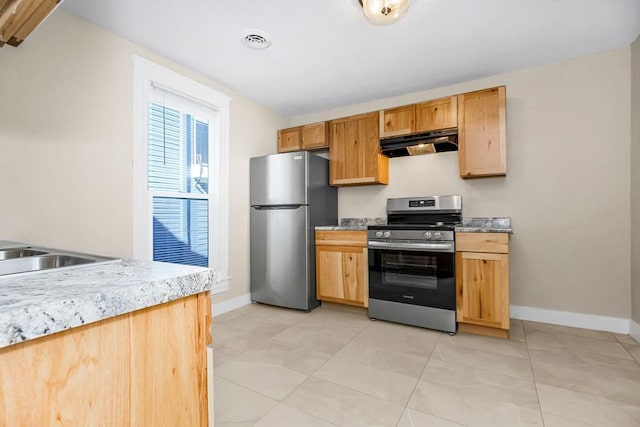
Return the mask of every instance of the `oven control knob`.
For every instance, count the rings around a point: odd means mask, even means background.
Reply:
[[[439,239],[438,240],[442,239],[442,234],[439,232],[435,232],[434,235],[435,239]]]
[[[388,231],[385,231],[383,235],[384,238],[389,238],[391,235],[392,234]]]
[[[375,234],[376,238],[382,238],[383,234],[383,232],[381,231],[377,231]]]
[[[429,232],[425,232],[424,235],[425,239],[431,239],[432,237],[432,233],[428,231]]]

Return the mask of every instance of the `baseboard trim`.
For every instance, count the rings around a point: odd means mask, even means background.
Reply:
[[[639,324],[633,320],[630,320],[630,327],[629,334],[633,339],[639,343],[640,343],[640,324]]]
[[[524,306],[510,305],[510,314],[512,318],[520,320],[526,320],[587,329],[606,331],[624,334],[628,334],[633,337],[636,341],[640,342],[640,325],[633,320],[613,317],[594,315]],[[234,310],[242,307],[251,304],[250,292],[212,305],[212,314],[214,317]]]
[[[214,302],[212,305],[212,313],[213,317],[226,313],[247,305],[251,304],[250,292],[221,302]]]
[[[516,319],[533,321],[580,328],[613,332],[623,334],[630,334],[630,320],[628,319],[571,312],[545,309],[533,307],[510,305],[511,317]],[[636,331],[640,334],[640,328]]]

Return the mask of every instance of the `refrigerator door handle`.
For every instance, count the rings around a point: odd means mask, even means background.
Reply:
[[[255,205],[251,207],[255,209],[258,210],[288,210],[297,209],[305,205],[299,204],[287,204],[283,205]]]

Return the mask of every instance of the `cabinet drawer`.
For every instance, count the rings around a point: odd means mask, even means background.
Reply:
[[[333,231],[316,231],[316,245],[339,246],[367,247],[367,231],[345,231],[339,230]]]
[[[455,238],[456,252],[475,252],[498,253],[508,253],[509,234],[505,233],[456,233]]]

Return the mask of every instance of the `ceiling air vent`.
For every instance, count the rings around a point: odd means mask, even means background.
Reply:
[[[265,32],[261,30],[253,29],[247,29],[242,32],[241,37],[242,43],[246,46],[250,48],[259,50],[267,48],[271,45],[271,37]]]

